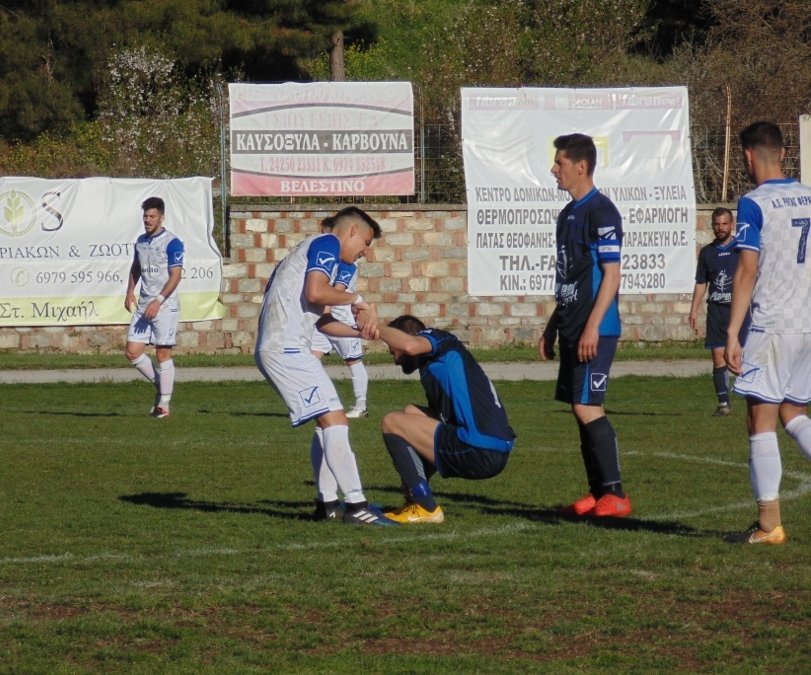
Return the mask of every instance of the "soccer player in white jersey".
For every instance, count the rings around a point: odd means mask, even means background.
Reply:
[[[136,241],[133,261],[130,269],[124,305],[127,310],[133,313],[128,332],[125,353],[130,362],[156,387],[155,400],[151,410],[151,417],[164,418],[169,416],[175,378],[175,369],[172,357],[180,314],[180,305],[177,290],[182,274],[184,259],[184,247],[182,241],[164,227],[165,207],[163,199],[149,196],[142,204],[144,232]],[[154,344],[157,363],[157,369],[145,351],[146,344]],[[140,281],[140,293],[136,300],[135,290]]]
[[[294,427],[314,419],[317,423],[326,467],[320,479],[322,517],[337,519],[342,509],[337,496],[338,488],[343,494],[345,511],[341,516],[345,523],[373,525],[395,525],[365,498],[354,454],[349,441],[347,417],[334,386],[321,363],[312,353],[313,330],[316,325],[328,335],[351,337],[376,337],[373,333],[364,334],[362,330],[343,324],[326,311],[327,306],[351,305],[359,309],[371,309],[358,293],[349,293],[333,285],[340,261],[354,264],[381,234],[379,224],[359,208],[350,205],[331,217],[329,232],[312,235],[295,247],[277,266],[267,284],[259,320],[255,357],[257,367],[286,403]],[[376,330],[376,315],[366,324],[372,332]]]
[[[363,361],[363,345],[359,337],[335,337],[326,335],[316,328],[313,335],[313,351],[317,358],[321,358],[334,350],[344,361],[349,369],[355,403],[347,412],[347,417],[351,420],[368,416],[367,400],[368,394],[368,372]],[[355,264],[341,263],[333,286],[355,294],[358,269]],[[337,305],[330,308],[330,312],[334,318],[350,326],[355,326],[356,322],[350,307],[346,305]]]
[[[738,376],[733,390],[747,398],[748,415],[750,481],[758,506],[758,521],[741,539],[751,544],[783,544],[787,540],[780,514],[779,491],[782,469],[776,429],[778,418],[788,434],[811,460],[811,421],[806,413],[811,394],[811,253],[808,249],[811,224],[811,188],[785,176],[782,168],[785,151],[780,128],[770,122],[757,122],[746,127],[740,134],[744,164],[751,180],[757,187],[740,199],[737,212],[737,249],[739,260],[733,282],[732,305],[725,356],[730,371]],[[737,335],[751,304],[751,324],[745,346],[741,346]]]

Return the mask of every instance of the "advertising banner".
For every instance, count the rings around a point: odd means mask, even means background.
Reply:
[[[131,315],[124,308],[126,286],[137,237],[144,232],[140,205],[148,196],[162,197],[166,203],[165,228],[183,240],[185,250],[184,276],[179,287],[182,322],[224,317],[224,306],[218,301],[222,279],[222,258],[213,240],[213,214],[210,179],[201,177],[167,180],[95,178],[79,179],[15,178],[0,178],[0,326],[91,325],[129,323]]]
[[[596,186],[613,201],[623,216],[622,293],[691,293],[694,287],[696,210],[689,132],[688,96],[686,87],[595,89],[522,88],[518,89],[464,88],[461,93],[463,149],[468,209],[468,292],[472,295],[554,295],[555,269],[555,232],[557,215],[570,199],[568,192],[559,191],[551,172],[555,152],[552,140],[560,135],[578,132],[593,136],[597,149]]]
[[[313,196],[410,195],[414,193],[414,146],[413,93],[409,82],[317,82],[311,83],[254,84],[229,84],[230,122],[231,194],[235,196]]]

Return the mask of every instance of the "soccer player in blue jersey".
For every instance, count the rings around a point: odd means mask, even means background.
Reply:
[[[255,358],[258,369],[283,399],[289,410],[291,422],[294,428],[314,419],[321,431],[324,462],[344,496],[345,510],[336,499],[316,505],[326,518],[337,519],[339,513],[345,523],[368,525],[396,525],[366,501],[353,451],[349,442],[347,417],[336,390],[320,361],[312,354],[312,338],[315,325],[327,334],[342,337],[375,337],[335,319],[325,309],[330,306],[348,305],[368,310],[375,319],[374,311],[358,293],[349,293],[333,285],[341,261],[354,264],[381,234],[379,224],[360,208],[349,206],[327,219],[329,231],[310,236],[293,249],[278,265],[267,283],[259,319]]]
[[[136,241],[133,261],[129,273],[124,305],[127,310],[133,313],[128,332],[125,353],[129,360],[144,377],[154,384],[156,391],[155,400],[150,413],[153,418],[167,418],[170,413],[170,403],[174,388],[175,372],[172,351],[175,345],[180,312],[180,305],[177,288],[181,280],[184,260],[183,242],[164,227],[165,203],[160,197],[149,197],[142,203],[144,232]],[[157,362],[157,369],[145,351],[146,344],[154,344]],[[140,293],[136,300],[135,290],[140,281]]]
[[[382,420],[383,439],[401,479],[406,501],[404,506],[385,515],[392,520],[404,524],[443,523],[444,512],[436,502],[429,484],[431,476],[437,472],[444,478],[486,479],[499,474],[505,467],[516,436],[509,424],[505,410],[492,383],[464,345],[452,333],[428,327],[416,317],[403,315],[386,324],[378,321],[377,328],[380,339],[387,344],[396,364],[408,375],[418,369],[427,400],[427,406],[409,405],[401,411],[387,413]],[[358,322],[370,320],[365,312],[359,312]]]
[[[718,402],[718,405],[713,415],[718,417],[731,415],[727,370],[724,354],[726,344],[732,294],[732,282],[737,265],[737,254],[734,249],[735,240],[733,214],[728,208],[718,207],[712,212],[711,220],[715,240],[701,249],[697,264],[694,289],[689,317],[690,326],[698,332],[698,313],[703,297],[707,292],[707,309],[705,347],[710,349],[713,365],[712,376]],[[746,326],[745,322],[741,341],[743,342]]]
[[[751,180],[757,187],[738,200],[736,249],[740,258],[734,279],[730,321],[725,356],[729,369],[737,376],[733,390],[747,399],[750,481],[757,502],[758,520],[740,539],[750,544],[784,544],[787,538],[781,519],[779,496],[782,466],[776,431],[778,418],[787,433],[811,460],[811,420],[806,413],[811,397],[811,260],[809,254],[809,231],[811,227],[811,187],[785,176],[782,166],[785,152],[781,131],[776,124],[760,121],[747,126],[740,134],[744,165]],[[745,346],[741,346],[737,334],[751,310],[751,322]]]
[[[621,245],[623,233],[621,216],[612,202],[595,187],[593,177],[596,161],[596,148],[592,138],[583,134],[576,133],[557,137],[554,142],[556,153],[551,171],[560,189],[569,192],[572,198],[558,216],[556,232],[556,307],[539,342],[539,355],[542,360],[553,359],[555,339],[560,338],[560,364],[555,393],[556,399],[570,404],[579,429],[581,454],[584,462],[589,489],[587,494],[567,507],[566,512],[576,516],[607,517],[624,517],[632,512],[631,501],[623,490],[616,434],[605,413],[603,405],[611,367],[621,330],[618,302],[620,279]]]

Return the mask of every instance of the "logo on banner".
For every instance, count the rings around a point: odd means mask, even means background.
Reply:
[[[0,233],[12,237],[18,237],[22,236],[32,229],[36,221],[36,212],[33,201],[27,194],[14,190],[0,194]]]

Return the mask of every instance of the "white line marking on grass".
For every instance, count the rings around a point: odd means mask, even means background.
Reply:
[[[716,506],[708,506],[698,510],[690,511],[662,513],[645,513],[643,520],[674,520],[698,517],[706,515],[745,509],[752,509],[754,505],[753,499]],[[748,463],[735,462],[718,458],[687,455],[667,452],[657,452],[651,453],[636,451],[624,451],[623,455],[642,456],[648,457],[653,456],[678,461],[694,462],[745,469],[748,473]],[[781,502],[787,501],[801,497],[811,493],[811,475],[796,471],[783,469],[783,478],[790,478],[798,481],[797,487],[791,490],[781,490],[780,497]]]
[[[345,539],[337,538],[331,541],[317,541],[305,543],[292,542],[264,548],[242,550],[225,547],[183,550],[152,555],[144,554],[135,555],[114,553],[102,553],[86,556],[77,556],[69,553],[23,557],[0,558],[0,565],[82,564],[90,562],[106,561],[113,562],[131,562],[153,558],[157,559],[170,557],[177,559],[242,555],[245,554],[258,555],[289,551],[314,550],[344,547],[351,543]],[[412,535],[381,538],[372,544],[383,546],[429,540],[444,541],[460,538],[469,539],[473,538],[506,535],[539,528],[539,523],[517,521],[503,526],[482,528],[468,532],[459,532],[445,529],[441,532],[426,532],[422,527],[416,528]]]

